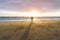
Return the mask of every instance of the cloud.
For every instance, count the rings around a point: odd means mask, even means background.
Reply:
[[[15,10],[24,11],[31,9],[29,8],[36,8],[40,10],[41,9],[46,11],[51,10],[55,10],[60,9],[60,0],[0,0],[0,9]]]

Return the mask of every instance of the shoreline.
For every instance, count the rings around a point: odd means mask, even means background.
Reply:
[[[31,22],[31,20],[3,20],[1,21],[0,22]],[[60,21],[60,20],[33,20],[34,22],[37,21],[37,22],[40,21]]]

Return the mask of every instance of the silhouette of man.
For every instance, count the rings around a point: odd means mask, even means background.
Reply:
[[[31,22],[33,22],[33,17],[31,17]]]

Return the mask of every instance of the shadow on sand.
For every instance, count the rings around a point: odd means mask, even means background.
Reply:
[[[23,34],[20,40],[27,40],[27,38],[29,34],[33,21],[31,21],[31,22]]]

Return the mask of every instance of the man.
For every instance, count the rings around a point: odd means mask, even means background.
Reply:
[[[33,22],[33,17],[31,17],[31,22]]]

